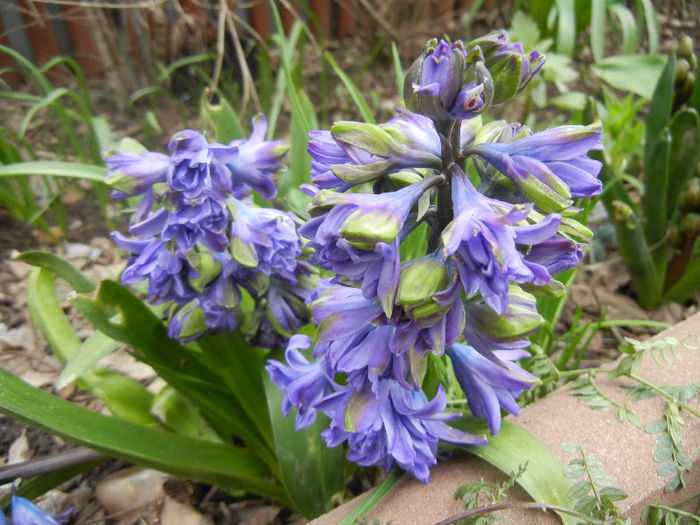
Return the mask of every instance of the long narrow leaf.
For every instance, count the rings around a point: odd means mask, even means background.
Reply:
[[[265,373],[265,391],[282,479],[291,499],[302,514],[310,519],[332,510],[334,497],[344,491],[344,461],[342,447],[329,448],[321,437],[321,431],[328,426],[328,419],[320,413],[314,425],[297,431],[295,427],[296,408],[285,419],[281,412],[282,394],[277,387],[273,385]]]
[[[79,293],[92,293],[96,288],[96,282],[87,276],[66,260],[52,253],[43,251],[26,251],[15,257],[16,260],[47,269],[52,273],[66,281],[69,285]]]
[[[622,50],[622,54],[634,54],[639,38],[639,33],[634,16],[627,7],[621,4],[614,3],[616,4],[610,4],[606,7],[615,15],[619,23],[621,32]]]
[[[652,54],[658,53],[659,45],[659,29],[654,6],[651,0],[637,0],[638,11],[643,10],[646,24],[648,37],[649,53]]]
[[[381,483],[346,516],[343,520],[339,522],[339,525],[354,525],[364,519],[384,498],[386,498],[406,474],[396,467]]]
[[[169,384],[211,416],[207,421],[224,434],[239,437],[257,450],[272,470],[276,464],[274,456],[266,443],[265,435],[259,432],[242,407],[214,372],[202,364],[201,359],[184,346],[169,338],[165,327],[161,321],[141,300],[120,284],[112,281],[101,281],[96,299],[79,296],[73,299],[73,304],[95,327],[111,337],[132,346],[135,356],[150,365]],[[122,315],[121,322],[114,322],[113,317],[116,310]]]
[[[59,161],[30,161],[0,166],[0,177],[34,175],[43,175],[82,179],[98,183],[103,183],[107,172],[106,167]]]
[[[49,271],[41,268],[35,268],[30,272],[27,284],[27,302],[30,313],[35,324],[47,341],[53,352],[63,364],[73,358],[79,350],[82,344],[66,317],[57,298],[53,277]],[[152,395],[140,383],[118,373],[107,369],[95,369],[86,373],[80,378],[79,385],[92,393],[101,400],[114,415],[124,420],[144,424],[155,425],[156,421],[150,416],[149,411]]]
[[[555,0],[557,8],[557,20],[556,47],[557,53],[565,55],[569,57],[573,57],[576,34],[576,24],[574,0]]]
[[[330,64],[333,69],[345,86],[354,102],[364,121],[370,123],[375,124],[376,122],[368,105],[364,97],[360,92],[356,85],[337,63],[331,54],[327,50],[324,54],[325,60]]]
[[[605,40],[606,18],[606,0],[591,0],[591,12],[590,35],[591,49],[593,57],[596,62],[600,61],[603,57],[604,53]]]
[[[683,274],[665,293],[664,298],[667,301],[674,301],[679,303],[683,303],[693,296],[700,287],[700,256],[696,256],[687,265]]]
[[[0,369],[0,411],[6,415],[60,436],[66,439],[122,459],[179,476],[257,493],[286,503],[286,497],[281,487],[265,481],[268,471],[251,450],[231,445],[222,445],[184,437],[167,431],[128,423],[122,420],[102,415],[28,385],[7,371]]]
[[[502,427],[498,435],[489,437],[489,444],[485,446],[472,446],[464,447],[470,452],[488,462],[506,474],[517,472],[522,464],[526,463],[527,467],[523,474],[517,479],[517,483],[536,501],[550,503],[562,507],[572,509],[574,504],[568,499],[568,492],[571,482],[563,474],[563,466],[555,454],[540,440],[526,430],[508,421],[503,421]],[[579,521],[565,513],[558,513],[565,525],[573,524]]]

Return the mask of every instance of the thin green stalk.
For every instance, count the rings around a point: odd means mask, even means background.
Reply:
[[[696,417],[700,418],[700,413],[694,409],[690,407],[685,403],[674,397],[662,389],[639,376],[633,373],[628,373],[628,377],[644,385],[670,401],[676,403],[681,407]]]
[[[389,474],[372,492],[372,493],[359,503],[344,519],[340,521],[339,525],[354,525],[360,520],[366,517],[393,489],[404,476],[406,474],[398,468],[394,468]]]
[[[536,502],[515,502],[511,503],[498,503],[469,510],[436,523],[435,525],[450,525],[465,519],[483,515],[502,510],[512,509],[541,510],[553,510],[553,511],[567,514],[583,520],[588,524],[599,525],[606,525],[608,523],[593,519],[589,516],[561,506],[548,503]]]

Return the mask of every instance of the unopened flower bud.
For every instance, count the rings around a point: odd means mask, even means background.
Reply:
[[[678,46],[676,50],[676,54],[679,59],[685,59],[689,61],[694,57],[693,48],[693,40],[689,35],[685,34],[681,36]]]
[[[690,65],[687,59],[682,58],[678,58],[675,64],[674,79],[674,83],[677,89],[684,84],[688,74],[690,71]]]
[[[209,253],[203,253],[191,251],[184,255],[190,264],[199,274],[197,277],[190,279],[190,284],[194,290],[201,293],[205,286],[211,282],[221,271],[221,264]]]
[[[443,306],[436,303],[433,296],[447,288],[450,278],[447,268],[441,261],[439,257],[427,256],[422,258],[406,263],[402,269],[395,302],[403,308],[412,318],[421,319],[444,315],[451,305]]]
[[[681,240],[682,240],[678,226],[674,223],[670,223],[668,231],[668,242],[670,246],[677,247],[681,246]]]
[[[449,111],[463,86],[463,82],[465,67],[465,53],[462,41],[451,44],[444,40],[432,39],[426,43],[421,54],[410,67],[406,75],[404,83],[404,99],[407,107],[411,110],[428,116],[438,121],[451,119]]]
[[[479,298],[471,299],[465,302],[466,315],[469,322],[479,333],[490,339],[505,343],[513,342],[524,339],[536,331],[544,324],[544,320],[536,309],[534,296],[524,291],[518,285],[511,285],[508,292],[510,300],[508,305],[503,313],[499,314],[487,305]]]
[[[683,213],[694,212],[700,212],[700,178],[695,177],[690,179],[684,184],[679,197],[679,207]]]
[[[679,226],[680,234],[686,237],[694,238],[700,235],[700,213],[688,213],[683,217]]]
[[[208,329],[205,319],[203,310],[200,307],[198,298],[191,301],[176,311],[170,320],[168,329],[169,337],[173,339],[177,339],[184,341],[198,337]]]
[[[507,34],[503,31],[496,31],[484,36],[469,43],[466,48],[468,57],[478,47],[485,60],[485,64],[493,79],[494,91],[493,98],[490,102],[494,104],[500,104],[511,99],[526,86],[543,65],[545,60],[544,56],[535,51],[528,55],[524,53],[521,42],[511,44],[507,42]]]

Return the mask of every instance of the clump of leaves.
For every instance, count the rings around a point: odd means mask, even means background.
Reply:
[[[573,442],[564,441],[560,446],[566,452],[577,454],[579,457],[572,459],[564,470],[564,475],[571,480],[583,478],[572,485],[568,493],[568,497],[575,502],[574,510],[580,513],[605,523],[611,523],[615,525],[623,525],[631,523],[630,518],[625,518],[614,503],[627,498],[627,494],[621,489],[614,487],[614,479],[604,472],[605,462],[588,457],[582,447]]]
[[[520,465],[517,472],[511,472],[506,480],[501,483],[489,483],[482,480],[477,482],[469,482],[457,488],[454,494],[454,499],[464,501],[466,511],[493,504],[507,498],[507,493],[515,484],[520,476],[526,471],[527,463]],[[498,515],[493,512],[477,515],[464,519],[458,522],[461,525],[489,525],[500,519]]]
[[[692,461],[688,455],[683,452],[682,445],[681,427],[685,422],[682,417],[680,403],[684,404],[695,396],[700,389],[700,383],[693,383],[685,386],[664,386],[658,387],[670,396],[667,400],[663,418],[650,423],[645,427],[645,431],[650,434],[660,434],[657,442],[657,446],[654,456],[655,461],[659,463],[657,470],[658,475],[662,477],[671,476],[664,489],[668,493],[680,487],[685,487],[684,472],[689,472],[692,467]],[[631,389],[628,393],[635,401],[662,395],[642,384]]]
[[[700,491],[674,506],[669,506],[657,504],[648,505],[642,514],[641,518],[649,525],[695,525],[700,524]],[[687,512],[678,508],[695,499],[699,500],[695,504],[694,512]]]

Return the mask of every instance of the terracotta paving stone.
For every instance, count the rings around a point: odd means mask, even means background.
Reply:
[[[682,414],[686,424],[682,428],[682,449],[693,461],[694,469],[685,475],[686,489],[668,494],[662,493],[667,479],[656,475],[657,464],[653,458],[658,436],[616,420],[612,408],[593,410],[576,398],[564,387],[524,409],[519,417],[509,419],[528,430],[546,444],[566,466],[574,456],[561,450],[561,441],[573,441],[583,446],[587,456],[605,461],[605,472],[615,479],[615,486],[627,492],[629,497],[617,504],[636,523],[641,523],[640,515],[648,503],[675,504],[700,490],[700,420],[686,412]],[[368,516],[367,523],[391,521],[392,525],[417,524],[431,524],[462,512],[464,507],[453,499],[453,492],[460,485],[470,481],[503,481],[505,476],[482,460],[465,454],[438,465],[433,469],[431,481],[427,486],[407,476]],[[690,350],[678,346],[683,362],[673,360],[660,368],[646,355],[638,375],[657,385],[683,385],[700,382],[700,349]],[[700,312],[653,338],[672,337],[700,347]],[[513,524],[559,524],[557,516],[536,510],[513,510],[498,513]],[[665,404],[660,397],[627,403],[644,425],[662,418]],[[316,525],[337,524],[367,494],[364,494],[312,522]],[[623,404],[626,396],[621,384],[633,384],[629,379],[609,381],[598,375],[597,382],[605,393]],[[507,501],[530,501],[525,492],[517,487],[509,493]],[[693,409],[700,410],[700,396],[696,396],[688,403]]]

